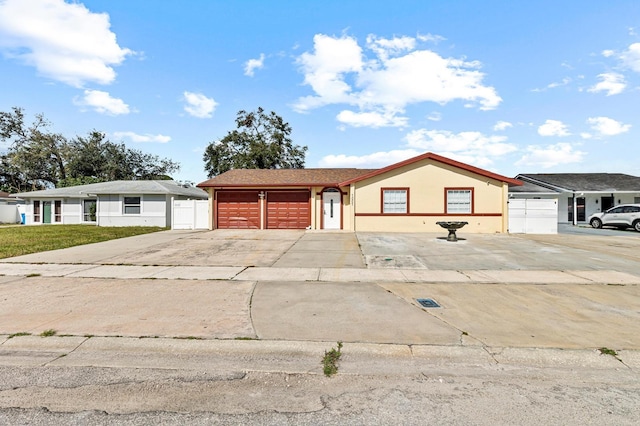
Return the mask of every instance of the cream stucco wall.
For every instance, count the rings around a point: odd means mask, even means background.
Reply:
[[[352,185],[352,190],[356,213],[354,229],[358,231],[397,232],[437,232],[442,230],[435,222],[453,220],[470,222],[464,229],[468,232],[485,233],[506,232],[508,224],[507,215],[508,185],[501,181],[429,159],[424,159],[356,183]],[[445,188],[473,188],[473,214],[446,215],[445,197]],[[409,214],[393,215],[382,214],[382,188],[409,188]]]
[[[321,187],[312,187],[312,214],[311,229],[323,229],[324,225],[323,218],[322,218],[324,211],[322,192],[327,188]],[[344,187],[342,188],[334,188],[339,190],[342,192],[341,205],[342,230],[353,231],[353,212],[349,187]]]

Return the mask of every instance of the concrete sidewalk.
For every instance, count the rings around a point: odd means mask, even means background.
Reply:
[[[21,336],[9,338],[0,334],[0,366],[27,366],[74,367],[84,366],[118,368],[212,371],[226,371],[230,374],[241,372],[280,372],[290,374],[322,374],[321,356],[325,351],[337,346],[335,342],[324,342],[225,340],[195,340],[151,338],[83,337],[57,337]],[[597,350],[573,350],[497,347],[493,348],[427,345],[387,345],[356,343],[344,343],[340,365],[340,374],[377,375],[411,375],[429,365],[432,371],[440,366],[449,368],[453,365],[469,368],[506,367],[567,368],[576,367],[600,370],[628,370],[623,374],[629,378],[629,372],[640,369],[640,351],[620,351],[616,357],[604,355]]]

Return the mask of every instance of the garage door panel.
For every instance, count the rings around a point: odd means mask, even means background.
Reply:
[[[217,229],[260,229],[260,223],[259,199],[257,191],[221,191],[217,193],[217,205],[216,209],[217,215]]]
[[[310,226],[310,191],[284,191],[282,192],[269,192],[267,195],[267,228],[272,229],[304,229]]]

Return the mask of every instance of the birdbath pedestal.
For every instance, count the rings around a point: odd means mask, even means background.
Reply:
[[[447,237],[447,241],[453,242],[457,242],[458,240],[456,233],[456,230],[459,229],[468,224],[468,222],[464,221],[439,221],[435,223],[450,232]]]

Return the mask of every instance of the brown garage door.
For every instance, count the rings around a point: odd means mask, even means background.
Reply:
[[[216,228],[221,229],[260,229],[260,223],[259,199],[257,191],[220,191],[216,193],[217,202],[216,207],[216,220],[217,218]]]
[[[303,229],[310,226],[310,191],[282,191],[280,192],[267,192],[267,228],[272,229]]]

